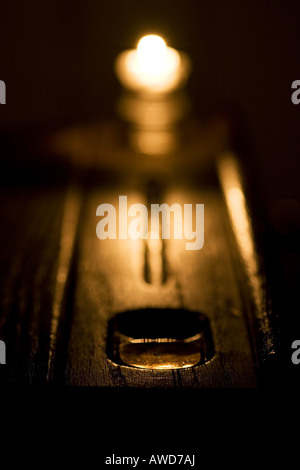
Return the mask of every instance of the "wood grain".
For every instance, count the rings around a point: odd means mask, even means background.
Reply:
[[[76,288],[74,298],[74,306],[67,361],[67,383],[78,386],[130,387],[195,387],[204,388],[253,387],[257,386],[255,370],[256,366],[247,331],[239,289],[239,280],[234,270],[231,256],[232,248],[228,231],[226,211],[222,197],[218,190],[180,188],[168,189],[164,202],[195,203],[205,202],[205,247],[199,251],[185,251],[184,240],[166,240],[166,252],[169,276],[166,283],[160,286],[147,284],[143,277],[143,241],[119,240],[100,241],[95,234],[96,219],[95,215],[98,204],[108,202],[117,205],[117,194],[128,194],[128,201],[145,203],[146,195],[131,188],[100,188],[90,193],[86,201],[85,214],[81,227],[79,240]],[[213,359],[207,363],[190,369],[168,371],[144,370],[114,364],[106,355],[107,327],[108,320],[115,314],[130,309],[138,309],[146,307],[186,308],[204,313],[210,320],[216,353]]]
[[[259,343],[255,310],[235,240],[233,236],[224,199],[216,179],[192,177],[166,176],[157,182],[160,186],[159,202],[186,204],[205,203],[205,240],[203,249],[196,251],[185,251],[185,240],[164,240],[163,281],[152,284],[145,274],[146,249],[144,240],[99,240],[96,235],[96,207],[102,203],[113,203],[117,208],[119,195],[128,195],[128,205],[139,202],[149,204],[149,188],[145,175],[140,179],[111,174],[102,176],[97,173],[79,181],[75,191],[73,184],[39,186],[35,188],[31,185],[2,189],[0,215],[3,227],[0,233],[0,278],[1,300],[0,335],[7,345],[7,374],[0,377],[7,384],[57,384],[83,387],[168,389],[213,388],[256,388],[259,382],[260,362],[264,345]],[[115,314],[131,309],[148,308],[182,308],[203,313],[209,320],[216,354],[209,362],[188,369],[166,370],[139,369],[114,363],[107,355],[108,335],[108,322]]]

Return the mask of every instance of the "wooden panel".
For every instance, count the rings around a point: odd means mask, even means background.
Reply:
[[[188,251],[184,249],[185,240],[166,240],[166,250],[168,278],[166,284],[152,285],[145,282],[144,274],[144,241],[122,240],[99,240],[96,236],[96,207],[105,202],[118,205],[118,195],[128,194],[128,204],[147,201],[146,194],[128,187],[100,188],[88,193],[79,236],[76,283],[74,298],[73,314],[67,360],[67,383],[72,385],[122,387],[203,387],[207,388],[240,387],[256,387],[255,362],[248,335],[239,289],[240,280],[233,266],[232,252],[233,247],[228,225],[226,210],[222,197],[218,189],[199,189],[181,188],[177,185],[165,192],[163,203],[205,203],[205,247],[199,251]],[[205,364],[188,369],[176,370],[144,370],[115,364],[106,356],[108,320],[116,313],[129,309],[137,309],[145,307],[184,308],[201,312],[209,318],[216,352],[214,358]]]
[[[149,204],[151,198],[145,177],[140,181],[114,177],[100,178],[96,175],[85,184],[38,188],[2,189],[0,215],[3,227],[0,233],[0,260],[1,302],[0,335],[7,345],[7,376],[3,378],[5,383],[51,383],[78,386],[172,388],[226,388],[231,387],[252,388],[257,386],[260,354],[257,338],[255,304],[248,289],[245,274],[231,229],[223,197],[215,180],[209,185],[188,180],[183,181],[174,176],[170,182],[160,180],[159,202],[188,204],[205,203],[205,240],[203,249],[196,251],[185,251],[185,240],[164,240],[163,282],[150,283],[145,268],[146,258],[151,265],[151,250],[146,254],[145,240],[99,240],[96,235],[96,207],[102,203],[113,203],[118,208],[118,195],[128,195],[128,205],[139,202]],[[117,313],[132,309],[151,308],[181,308],[202,313],[209,319],[216,354],[209,362],[188,369],[166,370],[139,369],[114,363],[107,355],[108,339],[108,322]]]
[[[2,190],[1,198],[0,217],[3,225],[0,234],[0,279],[1,301],[0,336],[6,343],[7,355],[7,362],[5,382],[42,383],[46,381],[50,324],[55,286],[62,214],[64,202],[64,191],[57,188],[29,190],[21,186],[19,190],[11,189]],[[0,371],[4,374],[4,368]]]

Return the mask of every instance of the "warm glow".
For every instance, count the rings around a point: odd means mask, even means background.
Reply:
[[[167,130],[166,131],[146,130],[139,130],[131,134],[131,143],[134,149],[141,153],[152,156],[166,154],[174,150],[175,150],[177,142],[176,141],[176,135],[172,134],[172,132]]]
[[[246,199],[244,193],[242,181],[237,161],[234,155],[228,152],[221,157],[218,164],[218,171],[221,185],[224,195],[232,227],[247,276],[257,311],[257,315],[260,320],[262,325],[268,321],[265,314],[263,298],[263,281],[260,275],[260,267],[253,232],[250,214],[249,215]],[[263,327],[269,328],[268,324]]]
[[[137,49],[137,56],[140,69],[141,72],[147,75],[154,76],[163,73],[167,65],[167,60],[168,56],[167,51],[167,47],[165,41],[161,37],[154,35],[149,35],[144,37],[139,41]]]
[[[146,35],[138,43],[137,49],[125,51],[117,58],[116,65],[116,72],[120,80],[126,88],[133,89],[137,91],[156,92],[168,92],[177,88],[184,82],[188,75],[190,67],[188,58],[183,54],[181,54],[171,47],[167,47],[166,43],[160,36],[154,35]]]
[[[125,336],[122,337],[123,341],[119,344],[119,351],[120,357],[123,363],[137,368],[146,369],[158,369],[156,370],[189,368],[198,364],[203,360],[202,351],[202,344],[203,340],[201,334],[196,334],[194,337],[183,340],[178,340],[171,338],[148,339],[144,338],[138,339],[129,338]]]

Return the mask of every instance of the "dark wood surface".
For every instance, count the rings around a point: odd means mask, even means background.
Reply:
[[[198,191],[182,190],[179,201],[192,203],[205,200],[205,247],[200,251],[186,251],[181,240],[167,240],[168,279],[166,283],[158,286],[146,283],[143,275],[144,265],[144,242],[128,240],[99,240],[96,236],[96,208],[100,202],[116,203],[116,189],[100,188],[85,195],[80,219],[78,205],[82,204],[83,195],[77,190],[53,190],[24,193],[7,193],[8,206],[2,207],[1,220],[5,222],[5,229],[1,234],[1,297],[2,301],[1,334],[7,345],[10,381],[43,382],[47,380],[74,385],[97,386],[178,387],[255,387],[257,382],[255,356],[251,348],[239,287],[239,280],[232,261],[233,250],[224,203],[220,193],[206,190]],[[145,307],[182,307],[205,313],[210,320],[216,353],[209,363],[186,370],[166,371],[140,370],[114,364],[106,355],[107,324],[113,314],[127,310]],[[144,200],[143,194],[120,188],[120,194],[128,193],[129,199],[136,202]],[[70,210],[77,213],[67,227],[66,218],[70,217]],[[173,201],[171,190],[166,201]],[[49,364],[49,347],[51,352],[51,360]],[[175,196],[178,200],[178,187]]]
[[[205,241],[203,249],[196,251],[184,250],[185,240],[164,240],[165,282],[151,284],[145,277],[145,242],[141,240],[99,240],[96,235],[96,207],[102,203],[112,203],[118,206],[118,195],[128,195],[128,204],[139,202],[148,203],[147,179],[111,174],[98,176],[93,173],[79,179],[78,175],[61,184],[15,185],[2,188],[0,214],[2,223],[0,251],[1,269],[1,305],[0,338],[5,341],[7,348],[7,368],[3,381],[7,384],[57,384],[83,387],[144,388],[158,389],[165,388],[256,388],[260,385],[262,365],[269,355],[266,351],[266,335],[273,336],[270,325],[262,331],[254,299],[231,226],[222,192],[216,178],[197,178],[197,173],[180,179],[180,173],[159,179],[164,192],[159,203],[205,203]],[[209,319],[215,354],[208,362],[187,369],[165,370],[140,369],[114,363],[107,355],[108,322],[115,314],[132,309],[142,309],[147,307],[160,308],[186,309],[204,314]]]
[[[67,382],[74,385],[161,387],[254,387],[256,383],[254,358],[250,345],[236,277],[233,267],[231,249],[226,222],[226,212],[220,194],[204,190],[197,192],[185,190],[180,195],[180,202],[206,200],[205,229],[206,235],[205,248],[198,252],[186,251],[184,247],[184,240],[168,240],[166,251],[169,276],[166,283],[160,286],[147,284],[143,277],[144,264],[143,241],[121,240],[110,240],[100,241],[95,235],[95,209],[101,201],[110,201],[117,205],[116,190],[100,189],[90,194],[86,202],[85,216],[80,230],[76,285],[73,315],[67,359]],[[205,313],[210,320],[216,353],[213,359],[208,363],[191,369],[172,371],[140,370],[114,364],[106,356],[107,321],[116,313],[132,309],[139,309],[144,307],[171,308],[184,308]],[[135,194],[130,192],[127,197],[133,201],[144,201],[143,194]],[[178,200],[178,186],[174,195],[167,193],[167,201]]]

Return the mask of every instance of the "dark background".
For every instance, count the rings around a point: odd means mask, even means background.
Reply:
[[[38,129],[46,129],[50,126],[113,116],[114,101],[119,91],[119,85],[113,73],[113,61],[120,51],[134,46],[141,35],[155,31],[165,37],[169,45],[186,51],[192,59],[193,71],[188,86],[196,114],[215,106],[231,106],[237,108],[245,119],[261,201],[266,220],[270,224],[272,239],[270,243],[279,273],[276,279],[280,290],[282,279],[285,293],[281,299],[281,314],[284,319],[286,354],[290,356],[289,345],[292,340],[300,338],[296,320],[299,315],[299,273],[300,257],[298,248],[300,211],[299,161],[300,157],[299,123],[300,105],[296,106],[291,103],[291,83],[300,78],[300,36],[299,32],[300,0],[229,0],[225,1],[157,0],[122,1],[84,0],[2,0],[0,10],[0,79],[7,83],[7,104],[0,107],[0,136]],[[113,396],[109,412],[114,411],[116,418],[103,422],[103,416],[96,407],[87,408],[91,397],[83,396],[84,415],[106,427],[107,439],[115,443],[130,422],[137,433],[144,439],[144,433],[135,424],[131,413],[140,411],[145,422],[152,422],[156,411],[161,411],[163,418],[152,432],[149,447],[154,450],[160,441],[162,447],[171,428],[182,439],[184,433],[191,439],[195,426],[201,435],[196,447],[202,450],[210,442],[230,436],[225,455],[231,460],[238,448],[249,458],[248,450],[240,447],[243,426],[256,429],[249,439],[250,456],[255,448],[266,449],[269,464],[270,453],[277,457],[281,442],[276,446],[274,439],[271,451],[265,440],[267,436],[278,434],[279,422],[284,435],[291,427],[277,416],[279,409],[285,410],[283,418],[296,422],[296,401],[280,398],[270,405],[271,392],[258,401],[263,409],[259,427],[251,404],[254,395],[245,395],[241,408],[237,407],[239,420],[235,425],[233,442],[227,427],[234,403],[239,403],[235,394],[230,402],[225,392],[222,397],[210,391],[210,401],[188,396],[181,409],[177,394],[170,402],[170,397],[145,397],[144,408],[128,407],[128,397]],[[55,430],[62,429],[61,421],[67,422],[72,416],[80,450],[82,433],[88,429],[89,423],[80,429],[78,425],[78,397],[69,404],[69,396],[61,402],[66,407],[54,424]],[[22,442],[27,434],[30,441],[26,450],[36,447],[35,435],[28,434],[28,424],[32,419],[32,402],[22,400],[17,394],[9,411],[27,409],[30,415],[23,423]],[[99,455],[99,433],[93,430],[94,447]],[[67,432],[61,438],[56,439],[53,446],[65,445]],[[13,429],[11,441],[16,442],[16,423],[9,417]],[[50,414],[56,409],[51,398],[43,403],[49,407]],[[195,404],[202,419],[194,421],[195,409]],[[4,149],[0,147],[0,158],[6,158]],[[299,376],[298,368],[291,366],[293,374]],[[221,452],[217,445],[210,457]],[[285,457],[291,455],[292,441]],[[184,421],[183,425],[177,423],[180,415]],[[292,410],[285,409],[290,400]],[[133,438],[134,447],[133,455],[138,455]],[[98,395],[93,403],[100,404]],[[171,424],[166,428],[167,416]],[[72,453],[77,455],[73,444]],[[57,402],[62,400],[59,392]],[[46,438],[48,454],[49,442]]]
[[[299,53],[300,37],[299,30],[300,4],[299,0],[271,1],[234,0],[209,2],[188,0],[116,1],[87,0],[17,1],[2,1],[0,17],[0,79],[5,81],[7,88],[7,104],[0,108],[0,135],[24,132],[77,122],[110,117],[114,115],[114,104],[120,88],[113,70],[113,62],[118,53],[125,49],[134,47],[141,36],[148,33],[162,34],[169,45],[189,53],[193,64],[193,70],[188,87],[196,115],[211,108],[227,106],[238,110],[246,124],[260,204],[270,227],[279,276],[276,280],[279,290],[283,281],[288,302],[281,312],[290,328],[286,336],[286,345],[300,336],[295,327],[295,321],[298,317],[299,266],[300,262],[298,243],[300,227],[300,209],[299,160],[300,154],[299,121],[300,106],[291,103],[291,83],[300,78]]]
[[[113,62],[117,54],[124,49],[134,47],[141,35],[151,32],[161,34],[171,46],[184,50],[192,57],[193,71],[188,88],[193,100],[195,112],[217,105],[236,106],[245,117],[258,168],[258,176],[264,185],[267,204],[279,197],[287,196],[299,198],[300,192],[298,183],[300,146],[299,133],[299,108],[291,103],[291,83],[300,77],[299,54],[300,35],[299,30],[300,5],[297,0],[279,1],[264,1],[236,0],[207,2],[201,1],[113,1],[81,0],[67,1],[19,1],[2,2],[0,22],[0,73],[7,86],[7,105],[0,110],[0,130],[18,125],[39,126],[103,117],[113,113],[113,106],[119,87],[113,71]]]

